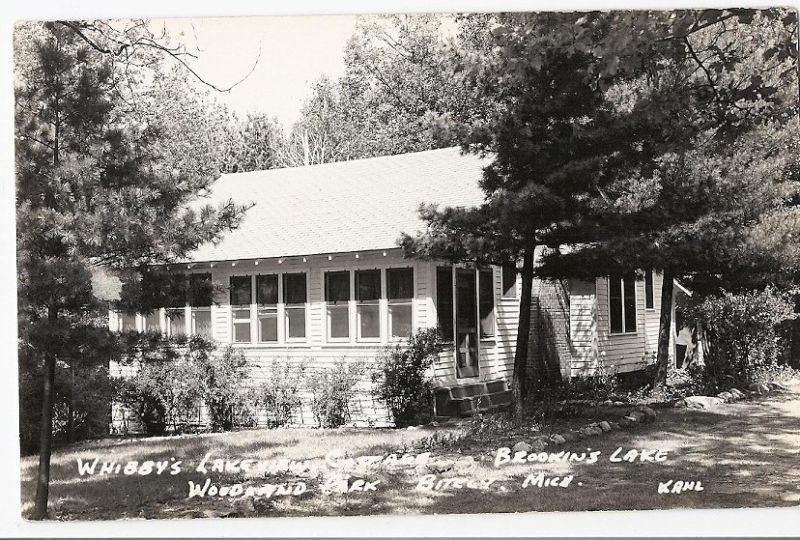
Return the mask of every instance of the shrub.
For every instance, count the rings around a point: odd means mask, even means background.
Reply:
[[[444,349],[440,334],[436,328],[421,330],[409,337],[406,343],[386,348],[378,360],[378,368],[371,378],[375,384],[373,392],[376,398],[386,404],[392,413],[398,428],[430,421],[433,410],[432,404],[433,400],[431,379],[429,370],[438,354]]]
[[[290,422],[295,411],[300,407],[301,403],[299,392],[302,387],[305,375],[305,363],[293,366],[288,362],[276,362],[272,363],[268,379],[255,389],[254,401],[257,406],[264,406],[274,419],[275,425],[280,426]]]
[[[343,358],[330,368],[319,371],[312,375],[309,382],[312,393],[312,399],[311,406],[313,415],[320,427],[337,427],[346,424],[350,419],[350,403],[355,393],[355,388],[361,377],[364,364],[360,362],[349,364]]]
[[[242,353],[231,346],[227,346],[220,354],[199,354],[195,361],[200,368],[201,390],[201,397],[208,410],[211,427],[216,430],[229,430],[238,425],[247,424],[246,411],[247,399],[245,387],[246,377],[246,359]]]
[[[792,305],[772,288],[739,294],[724,293],[718,296],[709,297],[687,311],[688,316],[699,318],[703,323],[707,348],[705,355],[705,368],[702,373],[702,381],[708,392],[716,392],[736,386],[746,386],[753,382],[758,369],[777,363],[779,352],[778,325],[784,321],[794,318]]]

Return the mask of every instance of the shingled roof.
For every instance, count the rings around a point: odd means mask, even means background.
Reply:
[[[480,204],[484,196],[478,184],[487,161],[470,154],[462,155],[458,147],[423,152],[327,164],[222,175],[212,186],[211,204],[230,199],[241,204],[256,203],[246,214],[240,227],[228,233],[218,245],[207,244],[199,248],[190,258],[195,261],[217,261],[281,257],[396,248],[400,232],[412,233],[425,229],[418,213],[420,203],[468,207]]]

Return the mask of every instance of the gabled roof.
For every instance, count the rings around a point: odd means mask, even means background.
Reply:
[[[457,147],[439,150],[327,164],[222,175],[212,186],[211,204],[231,199],[238,204],[256,203],[246,214],[240,227],[226,234],[218,245],[207,244],[199,248],[190,258],[195,261],[213,261],[283,257],[395,248],[400,232],[414,233],[425,229],[417,211],[421,203],[468,207],[480,204],[484,196],[478,184],[488,160],[469,154],[462,155]]]

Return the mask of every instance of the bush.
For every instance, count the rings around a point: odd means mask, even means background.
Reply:
[[[704,356],[705,368],[701,373],[702,382],[708,392],[715,393],[736,386],[745,387],[755,381],[757,372],[767,366],[775,365],[779,357],[780,347],[777,327],[783,322],[795,317],[791,304],[771,287],[765,290],[738,294],[725,293],[719,296],[708,297],[695,307],[687,311],[689,316],[700,319],[703,323],[707,348]]]
[[[232,430],[235,426],[249,423],[246,413],[247,399],[245,387],[246,377],[246,359],[242,353],[231,346],[227,346],[220,354],[201,354],[195,359],[200,368],[201,398],[207,407],[212,430]]]
[[[378,370],[373,374],[374,394],[376,398],[386,404],[392,413],[396,426],[401,427],[430,422],[433,411],[433,400],[430,368],[437,356],[443,349],[443,345],[440,334],[436,328],[421,330],[409,337],[406,343],[386,348],[378,361]]]
[[[254,401],[257,406],[264,406],[273,418],[276,426],[281,426],[290,422],[294,413],[301,405],[299,394],[305,375],[305,365],[301,364],[293,366],[288,362],[275,362],[271,364],[269,378],[254,390]]]
[[[361,377],[363,366],[361,362],[349,364],[343,358],[331,368],[322,370],[313,374],[309,382],[312,393],[312,399],[311,406],[313,415],[320,427],[339,427],[350,421],[350,410],[349,405],[355,393],[355,388]]]

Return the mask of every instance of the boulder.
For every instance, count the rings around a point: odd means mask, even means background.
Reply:
[[[604,432],[606,432],[611,431],[611,427],[608,421],[601,421],[599,424],[600,429]]]
[[[246,496],[234,500],[232,504],[232,514],[239,516],[249,516],[255,514],[255,507],[253,497]]]
[[[561,436],[568,442],[573,442],[578,440],[582,437],[579,434],[573,431],[567,431],[561,434]]]
[[[520,452],[520,451],[524,452],[529,453],[533,451],[533,446],[524,441],[520,441],[512,447],[512,452]]]
[[[548,446],[548,442],[545,437],[539,437],[535,439],[530,443],[532,453],[533,452],[541,452]]]
[[[730,392],[725,391],[718,394],[717,397],[721,399],[726,402],[730,402],[734,400],[734,395]]]
[[[603,407],[604,406],[605,406],[609,407],[614,405],[614,402],[611,400],[609,399],[602,402]]]
[[[709,409],[717,406],[723,403],[723,400],[717,397],[705,396],[689,396],[684,399],[687,408],[694,409]]]
[[[764,395],[770,393],[770,387],[763,383],[753,383],[747,388],[751,393],[757,395]]]
[[[601,435],[604,432],[601,428],[595,425],[591,425],[580,429],[580,432],[586,437]]]
[[[614,406],[619,407],[625,406],[625,403],[621,401],[614,401],[613,404]]]
[[[638,422],[642,423],[645,422],[645,413],[638,409],[633,411],[629,412],[628,417],[634,419],[634,422]]]
[[[791,390],[789,388],[779,383],[775,382],[769,382],[771,383],[767,383],[770,389],[774,391],[775,390],[782,391],[786,392]]]
[[[671,405],[675,408],[686,408],[687,404],[685,399],[680,399],[676,401]]]
[[[626,415],[622,420],[627,421],[628,425],[629,426],[637,424],[641,420],[641,416]]]
[[[565,443],[567,439],[563,436],[559,434],[555,434],[550,437],[550,441],[555,445],[560,445]]]
[[[625,429],[629,428],[633,423],[626,417],[621,417],[618,421],[620,428]]]
[[[730,388],[729,393],[733,396],[734,400],[740,400],[745,398],[746,397],[744,393],[739,390],[735,388]]]
[[[609,426],[610,426],[612,430],[619,430],[621,427],[620,423],[612,421],[613,422],[609,422]]]
[[[454,466],[454,470],[459,474],[470,471],[474,469],[476,465],[475,459],[471,456],[464,456],[455,461]]]

